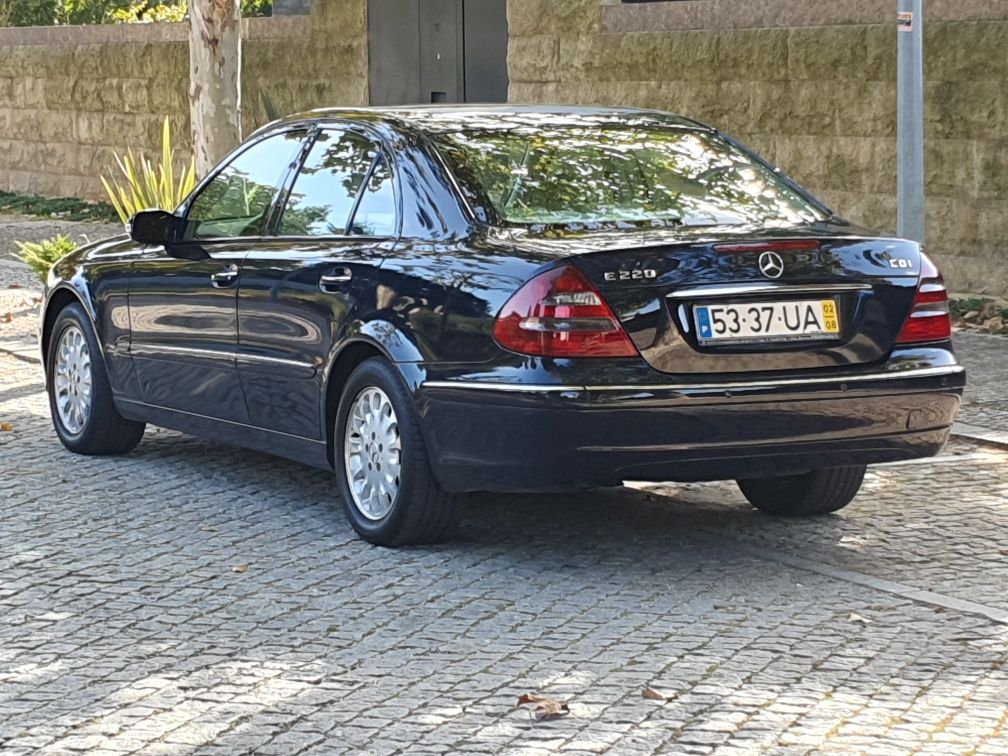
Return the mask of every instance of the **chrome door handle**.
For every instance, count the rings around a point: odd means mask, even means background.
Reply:
[[[319,283],[319,288],[324,291],[328,291],[334,289],[338,289],[340,285],[349,281],[352,279],[352,272],[350,268],[346,267],[342,267],[334,270],[332,273],[320,276]]]
[[[212,285],[218,288],[226,287],[234,283],[238,276],[239,270],[237,264],[231,264],[229,267],[210,276]]]

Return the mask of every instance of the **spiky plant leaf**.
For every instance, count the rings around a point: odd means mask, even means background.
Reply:
[[[169,119],[165,117],[162,128],[162,141],[159,160],[156,164],[142,154],[136,154],[129,148],[124,155],[115,156],[116,166],[121,177],[121,182],[112,177],[100,177],[113,207],[124,223],[139,210],[151,208],[174,210],[193,189],[196,183],[195,162],[193,158],[182,169],[177,182],[175,178],[175,152],[172,146],[172,137]]]

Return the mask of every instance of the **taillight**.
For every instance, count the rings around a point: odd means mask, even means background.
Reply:
[[[946,340],[951,337],[951,324],[947,291],[940,273],[937,268],[926,256],[921,254],[921,276],[909,314],[897,338],[898,344],[920,343]]]
[[[555,357],[628,357],[638,355],[637,351],[625,330],[590,282],[575,267],[565,266],[542,273],[526,282],[504,305],[495,322],[493,329],[494,339],[505,349],[524,354]]]

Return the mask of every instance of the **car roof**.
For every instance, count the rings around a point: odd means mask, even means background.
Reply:
[[[496,104],[449,104],[445,105],[422,105],[346,108],[321,108],[292,115],[269,124],[270,128],[289,123],[322,122],[329,120],[347,120],[368,122],[377,125],[383,124],[397,129],[431,134],[446,133],[478,129],[485,130],[566,126],[570,127],[596,125],[656,126],[709,130],[710,127],[685,117],[657,110],[585,106]]]

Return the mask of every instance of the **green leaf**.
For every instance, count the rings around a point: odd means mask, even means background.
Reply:
[[[183,166],[177,182],[175,168],[176,155],[172,145],[172,137],[169,117],[165,117],[162,127],[162,141],[159,159],[155,164],[143,154],[136,154],[129,148],[124,155],[114,157],[122,180],[101,177],[102,183],[117,214],[125,222],[138,211],[150,208],[158,208],[170,211],[174,210],[196,185],[195,160],[191,158],[187,166]]]
[[[15,242],[19,249],[17,256],[25,262],[44,282],[53,264],[76,249],[76,245],[71,238],[65,235],[59,235],[39,242]]]

